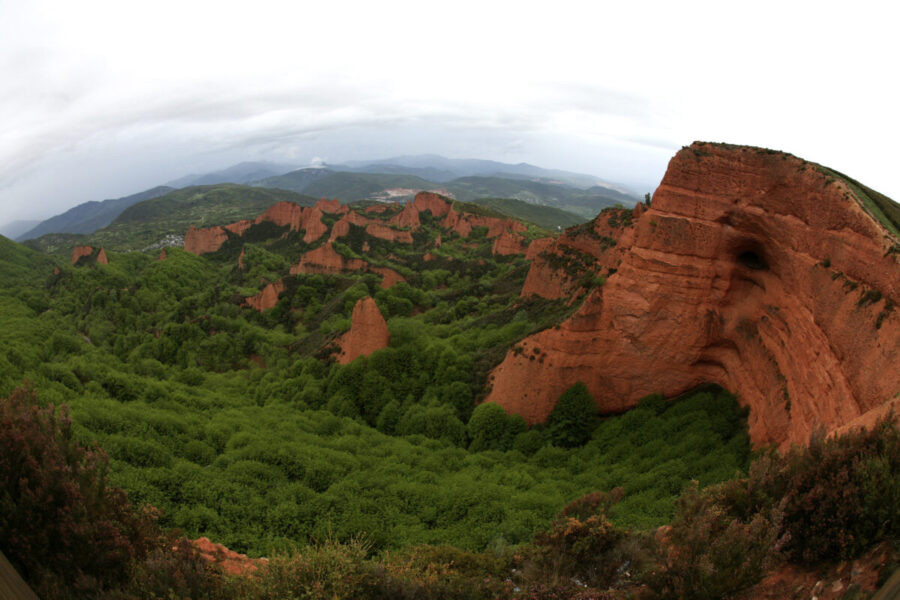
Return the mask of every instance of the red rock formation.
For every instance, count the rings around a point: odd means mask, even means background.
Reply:
[[[379,223],[370,223],[366,228],[366,233],[373,237],[399,243],[413,244],[413,239],[411,232],[407,230],[400,231]]]
[[[435,247],[438,248],[442,246],[442,237],[440,233],[439,233],[436,238],[434,244]]]
[[[203,254],[217,251],[228,239],[225,229],[217,226],[199,229],[191,225],[185,236],[184,250],[199,256]]]
[[[238,236],[242,236],[244,232],[252,226],[254,222],[250,220],[242,220],[237,222],[223,226],[225,227],[223,228]]]
[[[344,271],[354,271],[368,268],[368,263],[360,259],[348,259],[336,252],[330,242],[304,254],[299,262],[290,269],[290,274],[309,273],[338,273]]]
[[[285,287],[282,281],[279,280],[274,283],[268,284],[259,294],[245,298],[244,305],[255,309],[260,312],[271,309],[276,306],[280,294],[284,291]]]
[[[368,214],[380,214],[384,212],[389,209],[392,205],[384,204],[376,204],[378,205],[369,206],[363,210]]]
[[[322,211],[318,207],[314,207],[303,212],[301,219],[300,228],[304,230],[304,242],[311,243],[319,239],[327,233],[328,229],[321,219],[323,215]]]
[[[87,256],[91,256],[93,252],[93,247],[86,245],[77,246],[73,249],[72,260],[72,265],[76,264],[80,258]]]
[[[450,206],[442,223],[442,227],[457,233],[461,238],[467,238],[471,232],[472,228],[471,224],[466,220],[456,211]]]
[[[507,230],[515,232],[523,232],[527,230],[526,226],[517,220],[470,214],[463,214],[462,217],[468,222],[471,227],[489,227],[486,236],[489,240],[500,235]]]
[[[167,256],[165,249],[162,249],[159,255],[157,260],[159,261],[166,260]]]
[[[374,300],[370,296],[359,300],[354,307],[351,322],[351,328],[338,341],[341,351],[337,358],[337,363],[346,364],[361,356],[366,356],[389,345],[390,337],[387,325]]]
[[[286,226],[291,228],[291,230],[299,230],[300,228],[302,207],[294,203],[285,201],[281,201],[271,206],[254,221],[258,224],[266,221],[282,227]]]
[[[255,220],[256,225],[265,221],[271,222],[279,226],[288,226],[291,231],[305,230],[304,242],[310,243],[319,239],[327,232],[327,226],[321,221],[322,213],[320,206],[321,200],[313,207],[301,207],[294,203],[282,201],[272,206]]]
[[[108,260],[107,256],[105,252],[105,248],[101,247],[98,253],[97,259],[97,263],[100,264],[108,264]]]
[[[238,262],[238,268],[243,271],[244,269],[244,264],[243,260],[245,256],[245,247],[242,247],[241,251],[238,257],[237,264]]]
[[[526,260],[533,261],[540,253],[545,251],[553,245],[555,238],[551,237],[547,237],[541,238],[532,241],[529,245],[526,252]]]
[[[525,339],[492,374],[492,391],[487,398],[533,422],[544,420],[563,391],[577,381],[585,382],[602,412],[619,412],[634,406],[640,397],[660,391],[671,397],[702,382],[715,382],[738,394],[741,402],[750,407],[750,433],[754,444],[804,442],[817,424],[833,431],[883,406],[900,392],[900,311],[891,308],[900,303],[900,255],[890,250],[898,241],[860,205],[849,186],[795,157],[769,151],[698,143],[677,153],[645,214],[638,220],[632,242],[620,236],[616,248],[629,245],[617,270],[567,322]],[[536,352],[543,360],[528,360]]]
[[[380,287],[387,289],[391,287],[397,283],[406,281],[404,277],[392,269],[384,267],[373,267],[371,270],[376,273],[380,274],[383,278],[380,284]]]
[[[522,237],[505,229],[499,236],[497,236],[492,247],[492,255],[510,255],[521,254],[525,252],[524,241]]]
[[[419,192],[414,199],[413,204],[417,212],[430,211],[434,217],[441,217],[447,214],[451,207],[451,202],[447,199],[437,194],[429,192]]]
[[[350,230],[351,223],[346,218],[340,218],[332,227],[328,242],[331,242],[348,235]]]
[[[404,228],[408,228],[414,230],[420,228],[419,210],[414,203],[406,203],[400,213],[392,217],[388,222],[391,225]]]
[[[199,552],[201,557],[211,563],[221,566],[227,575],[249,575],[268,562],[266,558],[250,559],[246,555],[235,552],[220,544],[214,543],[204,536],[195,540],[190,540],[190,544]]]
[[[319,199],[314,206],[322,212],[326,212],[332,214],[342,213],[347,207],[342,206],[338,200],[336,199],[329,200],[324,198]]]

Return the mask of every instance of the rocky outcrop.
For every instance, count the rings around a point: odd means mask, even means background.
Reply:
[[[406,281],[404,277],[392,269],[384,267],[374,267],[370,270],[382,276],[382,280],[380,285],[383,289],[387,289],[398,283]]]
[[[366,233],[373,237],[396,243],[413,244],[413,239],[411,232],[407,230],[397,230],[380,223],[370,223],[366,228]]]
[[[366,356],[378,350],[388,347],[390,340],[390,336],[387,325],[373,298],[367,297],[359,300],[354,307],[351,320],[351,328],[340,339],[338,343],[341,349],[336,361],[341,364],[346,364],[361,356]]]
[[[506,256],[510,255],[523,254],[525,250],[524,239],[520,236],[504,228],[502,233],[496,237],[492,249],[492,254]]]
[[[283,281],[279,280],[265,286],[261,292],[253,296],[248,297],[244,299],[244,305],[254,309],[260,312],[274,308],[278,302],[279,295],[284,291],[285,287]]]
[[[224,229],[238,236],[242,236],[246,230],[250,228],[254,223],[253,221],[249,220],[243,220],[223,226]]]
[[[546,237],[533,240],[528,246],[525,258],[529,261],[533,261],[541,253],[552,247],[556,239],[552,237]]]
[[[238,267],[242,272],[244,269],[244,264],[243,260],[245,256],[245,247],[242,247],[242,248],[237,260]]]
[[[194,547],[203,559],[222,568],[227,575],[249,575],[268,562],[266,558],[253,559],[229,549],[221,544],[214,543],[204,536],[195,540],[190,540],[190,544]]]
[[[817,425],[833,431],[877,411],[900,395],[900,310],[900,258],[895,237],[868,213],[846,182],[792,156],[761,149],[695,143],[674,156],[649,208],[636,222],[631,234],[618,237],[615,248],[623,254],[618,268],[567,322],[527,338],[510,352],[492,374],[489,398],[531,422],[544,421],[562,392],[577,381],[584,381],[602,412],[613,413],[633,407],[641,397],[659,391],[671,397],[704,382],[715,382],[734,392],[750,408],[749,427],[754,444],[804,442]]]
[[[73,249],[72,258],[72,265],[74,265],[83,257],[90,257],[93,253],[93,247],[86,245],[80,245],[82,246],[77,246]]]
[[[324,198],[322,198],[316,202],[315,207],[322,212],[333,214],[345,213],[348,208],[340,204],[340,202],[336,199],[329,200]]]
[[[406,203],[400,212],[389,220],[389,224],[397,227],[406,228],[414,230],[420,227],[419,211],[416,207],[414,203]]]
[[[629,251],[634,238],[635,214],[642,214],[629,209],[610,208],[603,211],[590,222],[567,229],[560,238],[543,238],[532,243],[525,257],[532,262],[521,293],[523,297],[534,295],[549,299],[572,298],[580,293],[585,282],[584,274],[606,275],[612,270],[617,269],[623,258]]]
[[[165,250],[166,249],[162,249],[159,255],[157,260],[159,261],[166,260],[167,258],[167,254]]]
[[[322,237],[329,230],[321,220],[323,213],[320,205],[324,202],[320,200],[314,207],[301,207],[294,203],[282,201],[272,206],[264,213],[258,217],[254,223],[258,224],[266,221],[271,222],[279,226],[287,226],[292,231],[304,231],[303,241],[310,244]],[[331,206],[326,200],[325,206]]]
[[[105,248],[101,247],[98,253],[97,258],[97,263],[100,264],[104,264],[104,265],[108,264],[108,260],[107,256],[105,252]]]
[[[451,203],[447,198],[430,192],[419,192],[414,199],[413,204],[417,212],[429,211],[435,217],[442,217],[446,215],[450,209]]]
[[[457,233],[461,238],[467,238],[473,229],[470,223],[462,217],[460,213],[450,207],[447,212],[445,217],[442,223],[442,227],[447,230]]]
[[[199,229],[191,225],[185,235],[184,250],[199,256],[200,255],[217,251],[227,241],[228,236],[224,228],[217,226]]]
[[[348,271],[364,270],[368,268],[368,263],[362,259],[347,258],[338,253],[330,242],[304,254],[299,262],[290,269],[290,274],[311,273],[319,273],[324,274]]]

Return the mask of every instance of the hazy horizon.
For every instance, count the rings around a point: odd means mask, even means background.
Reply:
[[[0,222],[51,216],[86,201],[126,196],[189,174],[214,171],[239,162],[266,160],[303,166],[320,159],[332,163],[430,152],[453,158],[477,158],[585,173],[626,185],[640,195],[656,188],[673,153],[696,140],[771,147],[835,168],[892,197],[900,197],[894,173],[898,94],[890,76],[898,50],[887,12],[874,4],[839,11],[822,4],[760,2],[740,9],[710,1],[677,6],[649,1],[613,7],[562,1],[550,11],[513,4],[461,2],[438,11],[414,2],[298,6],[263,0],[249,9],[238,3],[202,1],[183,5],[170,0],[125,4],[101,0],[73,4],[52,0],[0,5],[0,119]]]

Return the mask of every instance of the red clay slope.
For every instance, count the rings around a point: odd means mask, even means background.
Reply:
[[[633,241],[617,270],[568,321],[523,340],[523,352],[510,351],[492,375],[492,391],[487,398],[534,423],[545,419],[563,390],[580,380],[586,383],[602,412],[617,412],[633,407],[641,397],[659,391],[671,397],[703,382],[715,382],[738,394],[742,403],[750,407],[749,428],[754,444],[804,442],[818,424],[830,431],[866,421],[900,401],[900,310],[900,258],[896,239],[862,207],[846,184],[796,157],[761,149],[696,143],[675,155],[648,211],[638,218]]]

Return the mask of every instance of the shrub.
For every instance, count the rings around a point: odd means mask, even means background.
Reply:
[[[79,595],[126,580],[132,561],[144,558],[157,542],[154,510],[139,512],[133,508],[122,491],[106,485],[108,459],[102,451],[84,447],[75,440],[66,408],[40,408],[33,392],[19,389],[0,403],[0,549],[43,597],[59,597],[64,592]]]
[[[888,536],[900,536],[900,432],[892,418],[886,418],[867,431],[862,430],[826,440],[823,432],[814,433],[807,448],[796,449],[786,457],[780,477],[784,482],[773,481],[770,485],[781,483],[785,488],[782,502],[784,513],[781,544],[792,559],[806,564],[829,559],[848,559],[856,556],[876,542]]]
[[[658,565],[645,576],[648,583],[664,598],[692,598],[698,600],[717,600],[752,585],[760,579],[774,557],[773,548],[777,533],[777,514],[757,512],[747,523],[733,516],[714,491],[699,492],[696,487],[686,488],[678,502],[678,512],[669,530],[663,535],[658,547]]]
[[[535,538],[528,563],[525,569],[525,577],[535,584],[567,588],[574,578],[587,585],[605,588],[613,584],[618,573],[627,560],[623,544],[628,536],[627,532],[612,525],[608,517],[609,509],[624,496],[620,487],[608,495],[600,491],[581,498],[566,507],[548,529],[538,534]]]

